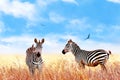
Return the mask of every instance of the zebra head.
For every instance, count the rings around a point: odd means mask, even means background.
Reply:
[[[65,47],[62,52],[64,54],[68,52],[71,52],[72,51],[72,47],[73,41],[70,39],[65,46]]]
[[[35,37],[34,41],[36,44],[34,52],[37,58],[38,56],[38,58],[41,57],[42,49],[42,44],[44,43],[44,39],[43,38],[40,42],[40,40],[38,41]]]

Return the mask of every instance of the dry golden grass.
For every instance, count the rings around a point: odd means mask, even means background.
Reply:
[[[25,63],[25,55],[1,55],[0,60],[0,80],[120,80],[120,56],[118,55],[111,55],[109,60],[106,65],[108,72],[106,73],[101,70],[100,66],[94,67],[87,67],[83,70],[81,69],[79,70],[77,65],[74,59],[73,55],[68,55],[70,54],[64,55],[61,54],[57,55],[42,55],[44,60],[44,64],[45,64],[44,68],[41,74],[38,73],[38,71],[36,71],[36,74],[32,77],[29,73],[28,69]]]

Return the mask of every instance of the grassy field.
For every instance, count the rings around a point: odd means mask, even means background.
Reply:
[[[111,55],[109,60],[108,61],[106,65],[108,72],[106,73],[101,70],[100,66],[94,67],[87,67],[83,70],[81,69],[79,70],[77,65],[74,59],[73,55],[69,54],[64,55],[60,54],[54,54],[44,55],[44,54],[42,55],[44,62],[45,65],[43,71],[40,75],[37,70],[35,76],[32,77],[29,73],[28,69],[25,63],[25,55],[0,55],[0,80],[120,80],[120,55]]]

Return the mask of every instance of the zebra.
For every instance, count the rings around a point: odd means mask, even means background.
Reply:
[[[36,37],[34,40],[34,41],[36,44],[35,48],[33,44],[32,47],[28,48],[26,51],[26,63],[28,67],[31,74],[34,75],[35,71],[35,69],[38,69],[40,73],[41,71],[42,73],[43,62],[41,54],[42,52],[42,44],[43,44],[45,40],[43,39],[40,41],[41,40],[37,41]]]
[[[65,46],[65,47],[62,51],[63,55],[64,54],[68,52],[72,52],[72,53],[75,57],[75,61],[77,62],[80,67],[84,69],[86,64],[86,66],[89,66],[94,67],[98,65],[100,65],[102,70],[104,71],[108,71],[107,70],[105,66],[105,64],[109,58],[109,56],[111,53],[111,51],[108,52],[102,49],[99,49],[91,51],[82,50],[77,44],[70,39]]]

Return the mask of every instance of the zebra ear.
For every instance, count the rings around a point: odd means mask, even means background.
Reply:
[[[37,43],[37,39],[35,37],[34,42]]]
[[[41,41],[41,43],[44,43],[45,39],[43,38]]]
[[[71,38],[68,42],[69,43],[73,42],[72,41]]]

